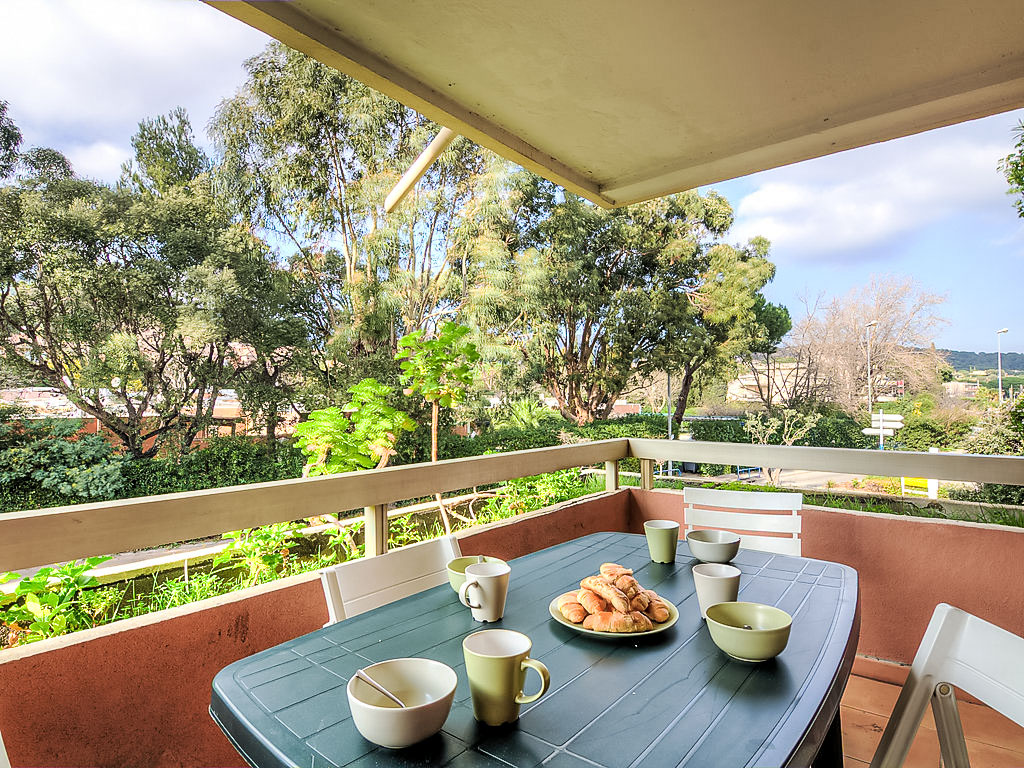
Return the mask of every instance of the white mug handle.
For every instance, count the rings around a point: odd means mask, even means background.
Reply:
[[[475,581],[467,580],[462,586],[459,591],[459,599],[462,604],[473,609],[481,609],[483,605],[475,605],[468,600],[468,589],[472,586],[480,587],[479,583]]]

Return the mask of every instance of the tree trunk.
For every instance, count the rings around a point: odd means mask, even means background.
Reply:
[[[684,371],[674,410],[673,419],[676,426],[680,426],[684,417],[689,395],[692,389],[695,369],[687,367]]]
[[[431,462],[438,462],[438,442],[439,420],[439,405],[437,399],[431,402],[432,407],[431,434]],[[446,536],[451,534],[451,525],[447,510],[443,502],[442,495],[438,492],[435,496],[441,516]]]
[[[439,406],[436,400],[432,402],[431,441],[431,462],[438,462],[438,441],[439,419]]]
[[[266,419],[266,453],[271,456],[275,455],[277,447],[276,438],[276,428],[279,418],[276,408],[272,408],[268,413]]]

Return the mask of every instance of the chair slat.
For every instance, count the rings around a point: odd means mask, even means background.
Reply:
[[[759,511],[784,511],[799,512],[803,505],[802,494],[798,493],[742,491],[734,491],[688,487],[683,490],[685,503],[703,506],[722,507]]]
[[[687,527],[697,526],[778,533],[800,533],[802,529],[801,516],[790,514],[762,514],[742,512],[729,512],[690,506],[685,511]]]

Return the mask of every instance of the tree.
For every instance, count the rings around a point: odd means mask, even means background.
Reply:
[[[769,408],[775,403],[790,399],[791,385],[788,374],[792,371],[792,365],[788,369],[780,366],[776,354],[783,339],[793,329],[789,311],[786,307],[768,302],[763,296],[757,295],[755,302],[748,332],[750,342],[742,358],[753,376],[758,395],[762,403]]]
[[[741,249],[715,243],[733,222],[729,204],[714,192],[701,196],[693,191],[607,212],[525,171],[512,176],[501,189],[476,240],[475,253],[481,268],[471,296],[470,314],[486,340],[515,354],[506,364],[528,381],[538,381],[555,399],[562,415],[581,424],[606,416],[632,381],[658,370],[678,372],[682,386],[678,409],[681,414],[698,371],[723,363],[743,346],[736,343],[760,289],[771,278],[772,266],[763,256],[768,246],[763,240]],[[485,345],[487,355],[497,351]]]
[[[438,443],[439,411],[441,407],[448,408],[464,399],[473,381],[473,366],[480,357],[475,345],[465,337],[472,331],[467,327],[450,322],[444,322],[438,327],[436,336],[428,338],[421,329],[408,334],[399,341],[396,357],[400,362],[406,395],[419,394],[431,406],[431,462],[438,462]],[[446,534],[450,533],[450,523],[447,511],[438,493],[437,498]]]
[[[0,190],[0,210],[5,226],[0,227],[0,348],[9,366],[55,389],[117,436],[132,456],[152,456],[164,444],[175,443],[185,451],[210,420],[219,392],[232,375],[232,345],[262,307],[252,292],[254,272],[270,270],[265,246],[229,217],[215,194],[206,173],[179,184],[189,167],[173,171],[180,152],[164,158],[159,148],[190,139],[191,131],[182,112],[166,119],[143,122],[135,139],[136,155],[119,185],[113,188],[75,177],[67,160],[52,150],[33,150],[18,157],[19,178]]]
[[[935,311],[945,298],[924,292],[910,277],[874,276],[868,284],[828,303],[818,302],[808,308],[806,316],[798,322],[781,353],[799,360],[799,381],[795,382],[791,397],[803,401],[830,400],[851,414],[863,407],[867,384],[867,323],[877,321],[871,329],[871,373],[874,393],[879,393],[891,382],[902,380],[907,391],[918,391],[936,383],[943,360],[933,345],[934,332],[945,322]]]
[[[1020,217],[1024,218],[1024,121],[1021,121],[1015,129],[1016,142],[1013,151],[1000,162],[999,169],[1006,177],[1009,187],[1008,193],[1016,197],[1014,204]]]
[[[0,180],[7,178],[17,167],[19,155],[19,149],[22,142],[22,134],[14,122],[7,114],[9,103],[0,99]]]
[[[382,209],[386,194],[439,128],[412,110],[328,66],[274,42],[246,63],[248,78],[240,90],[220,107],[210,128],[223,157],[217,176],[244,218],[290,246],[290,269],[307,296],[303,315],[310,329],[316,368],[327,390],[336,388],[335,372],[339,365],[366,373],[394,355],[399,336],[417,330],[430,331],[440,319],[454,317],[461,305],[466,262],[463,241],[456,236],[472,203],[484,165],[483,151],[464,138],[457,139],[429,170],[406,200],[386,217]]]
[[[815,428],[823,415],[819,413],[802,413],[790,408],[781,408],[747,415],[744,424],[744,429],[750,436],[751,442],[764,445],[780,445],[791,446],[804,438]],[[782,469],[765,467],[764,470],[771,485],[777,485]]]
[[[438,461],[437,444],[439,408],[448,408],[464,399],[474,377],[473,366],[480,357],[475,345],[465,337],[472,331],[467,327],[450,322],[443,322],[438,328],[436,336],[429,338],[421,331],[415,331],[403,337],[399,342],[396,357],[402,369],[401,379],[407,395],[419,394],[431,406],[431,461]]]

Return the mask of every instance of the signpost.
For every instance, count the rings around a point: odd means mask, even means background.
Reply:
[[[881,410],[877,413],[871,413],[871,427],[862,429],[862,433],[866,435],[877,435],[879,439],[879,450],[884,450],[884,437],[891,437],[895,435],[895,430],[902,429],[904,418],[901,414],[886,414]]]

